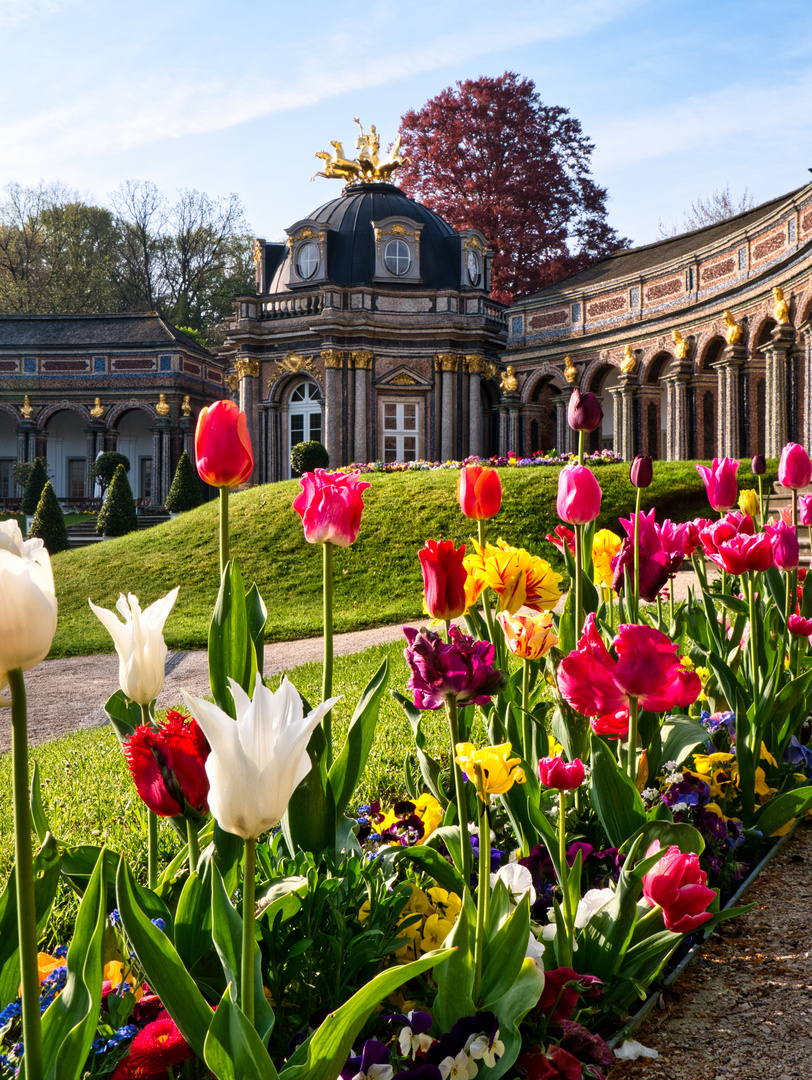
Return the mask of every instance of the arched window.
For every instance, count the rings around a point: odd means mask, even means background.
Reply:
[[[311,441],[323,442],[322,433],[322,413],[320,395],[318,387],[313,381],[303,381],[296,385],[292,391],[289,400],[289,450],[300,442]]]
[[[411,264],[411,255],[409,247],[402,239],[389,240],[386,245],[384,255],[384,263],[388,271],[397,276],[402,276],[409,272]]]

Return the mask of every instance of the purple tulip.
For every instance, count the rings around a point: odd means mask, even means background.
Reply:
[[[752,458],[751,465],[751,470],[753,475],[760,476],[764,475],[766,472],[766,461],[765,456],[761,454],[757,454]]]
[[[572,392],[568,405],[568,423],[571,429],[578,432],[593,432],[600,424],[604,415],[598,398],[592,393],[582,394],[577,388]]]
[[[412,672],[406,687],[413,692],[414,706],[422,710],[439,709],[451,695],[462,705],[472,703],[482,705],[490,704],[490,698],[505,685],[505,674],[493,666],[494,652],[493,645],[486,641],[478,641],[452,625],[450,632],[451,641],[446,644],[438,634],[428,630],[404,627],[404,633],[409,643],[403,654]]]
[[[653,472],[652,457],[639,454],[634,457],[630,470],[630,481],[637,488],[643,488],[647,487],[651,484],[653,477]]]

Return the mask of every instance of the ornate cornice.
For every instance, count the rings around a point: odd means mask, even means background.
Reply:
[[[373,352],[366,350],[356,350],[351,353],[351,363],[356,369],[367,370],[371,370],[374,356]]]
[[[321,357],[326,368],[341,368],[343,363],[343,352],[340,350],[329,348],[321,350]]]
[[[237,374],[240,379],[247,377],[255,378],[259,376],[259,362],[257,358],[251,357],[240,357],[234,363]]]

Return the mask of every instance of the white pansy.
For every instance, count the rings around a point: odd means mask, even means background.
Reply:
[[[142,612],[138,599],[132,593],[126,597],[121,593],[115,607],[125,619],[123,623],[112,611],[97,606],[88,600],[90,607],[111,635],[119,658],[119,684],[126,698],[143,706],[149,705],[159,694],[164,684],[167,649],[163,636],[163,628],[178,595],[178,586]]]
[[[517,862],[512,862],[502,867],[495,873],[490,875],[490,883],[492,890],[498,881],[502,881],[510,895],[511,902],[515,904],[519,903],[526,892],[529,896],[531,906],[536,901],[536,893],[532,883],[532,876],[528,868]]]
[[[466,1048],[471,1057],[478,1060],[482,1060],[487,1067],[491,1068],[495,1066],[497,1059],[503,1055],[505,1051],[504,1043],[499,1038],[499,1029],[491,1039],[487,1034],[481,1034],[469,1040]]]
[[[477,1062],[463,1050],[455,1056],[448,1056],[439,1063],[438,1067],[443,1080],[470,1080],[478,1074]]]
[[[44,659],[50,649],[57,623],[57,605],[50,557],[40,538],[24,542],[16,522],[7,522],[0,525],[0,610],[3,614],[0,636],[0,691],[8,684],[8,672],[17,669],[27,671]],[[0,699],[0,704],[9,705],[8,699]]]
[[[647,1058],[656,1059],[659,1055],[657,1050],[645,1046],[639,1042],[634,1040],[624,1040],[620,1047],[614,1049],[614,1056],[620,1060],[635,1060],[642,1057]]]
[[[613,888],[588,890],[579,902],[575,919],[575,928],[580,929],[586,926],[594,914],[611,902],[615,895]]]
[[[306,751],[312,731],[339,698],[331,698],[305,717],[300,696],[285,677],[276,693],[265,687],[258,675],[252,699],[233,679],[229,681],[236,708],[236,722],[216,705],[181,691],[187,706],[208,739],[212,750],[205,765],[210,784],[208,801],[212,814],[224,830],[247,839],[255,838],[278,824],[285,812],[294,790],[311,769],[311,763]]]

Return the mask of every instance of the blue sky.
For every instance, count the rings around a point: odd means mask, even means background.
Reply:
[[[241,196],[252,231],[270,239],[341,191],[338,181],[308,180],[319,165],[313,155],[335,138],[353,146],[356,116],[377,126],[384,142],[393,139],[401,115],[456,81],[511,70],[533,79],[544,103],[568,108],[594,143],[593,178],[609,190],[610,224],[639,244],[655,240],[659,223],[678,224],[694,198],[728,186],[735,197],[747,190],[761,202],[809,182],[812,153],[812,6],[808,0],[786,0],[780,5],[760,0],[502,0],[501,5],[481,0],[378,0],[282,4],[275,0],[193,0],[0,0],[0,185],[59,181],[102,204],[125,179],[151,180],[169,195],[181,187]]]

